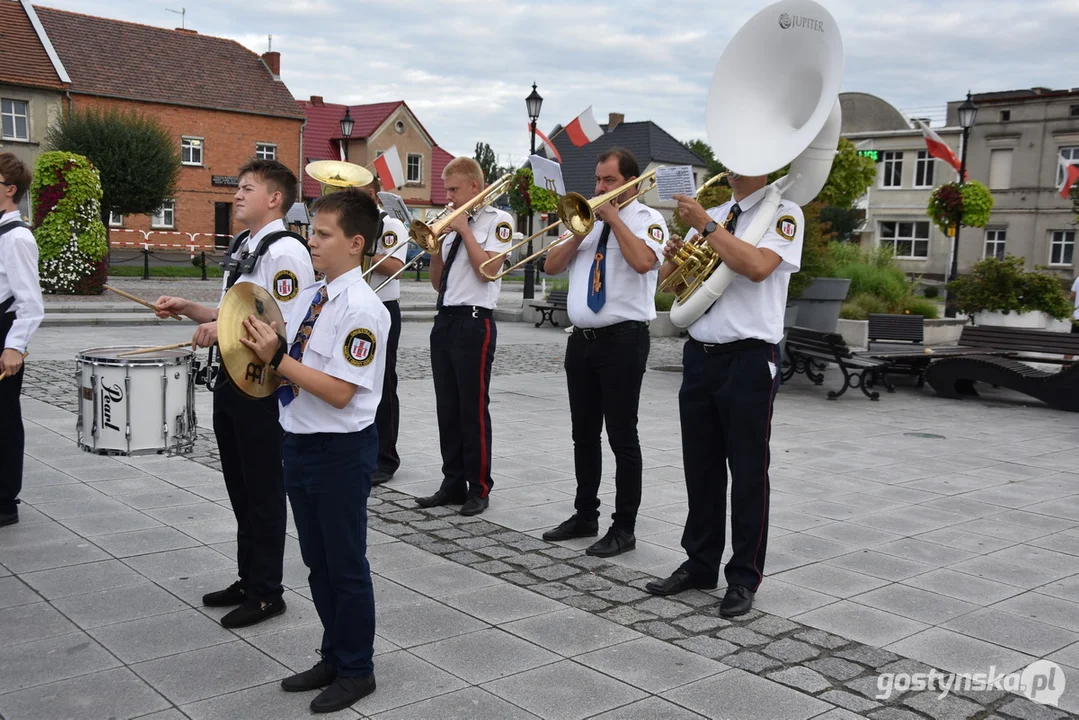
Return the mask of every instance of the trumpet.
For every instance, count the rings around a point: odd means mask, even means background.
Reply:
[[[451,211],[448,207],[429,223],[418,220],[413,221],[409,229],[409,238],[427,253],[434,255],[440,252],[443,239],[450,230],[450,224],[462,214],[466,213],[470,216],[492,204],[507,190],[514,177],[511,173],[507,173],[479,193],[466,203]]]
[[[677,268],[659,284],[658,292],[677,292],[678,300],[683,301],[695,292],[698,288],[712,273],[721,261],[717,254],[708,243],[706,238],[698,234],[691,240],[686,242],[670,260]],[[699,199],[705,190],[729,175],[729,172],[722,172],[712,177],[701,186],[696,193],[695,198]]]
[[[618,205],[619,210],[656,187],[656,168],[596,198],[588,199],[579,193],[569,192],[559,198],[557,205],[558,220],[512,246],[481,265],[480,272],[489,280],[498,280],[531,261],[536,259],[573,237],[587,235],[595,225],[595,210],[604,204],[615,200],[619,195],[635,185],[642,183],[648,183],[644,189],[639,189],[632,197]],[[566,224],[569,229],[548,245],[496,274],[488,273],[487,266],[493,264],[502,264],[511,253],[561,224]]]

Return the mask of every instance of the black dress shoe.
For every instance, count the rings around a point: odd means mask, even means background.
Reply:
[[[17,510],[16,512],[0,514],[0,527],[16,524],[20,521]]]
[[[224,590],[209,593],[204,595],[202,599],[204,606],[211,607],[226,607],[240,605],[244,603],[246,599],[246,595],[238,580]]]
[[[646,584],[645,590],[651,594],[661,596],[667,596],[679,593],[685,590],[694,589],[711,590],[717,587],[717,581],[708,582],[693,578],[688,571],[680,567],[666,579],[652,581]]]
[[[594,537],[598,535],[598,521],[587,521],[580,519],[578,515],[574,514],[573,516],[556,527],[543,533],[542,538],[549,541],[559,541],[578,538],[589,537]]]
[[[488,508],[489,504],[488,498],[482,498],[478,496],[470,496],[465,502],[460,511],[460,515],[465,516],[473,516],[481,513]]]
[[[604,537],[586,549],[586,555],[600,557],[612,557],[634,549],[636,543],[634,535],[612,526]]]
[[[415,498],[415,501],[418,506],[424,508],[429,508],[438,506],[453,505],[464,503],[466,498],[457,496],[447,491],[440,489],[431,496]]]
[[[331,662],[322,659],[308,670],[295,674],[282,680],[280,684],[283,689],[288,692],[300,692],[323,688],[333,683],[337,678],[336,668]]]
[[[752,608],[754,593],[748,589],[742,586],[733,585],[728,587],[725,595],[720,604],[720,613],[721,617],[734,617],[746,614]]]
[[[376,683],[373,675],[360,678],[339,678],[328,687],[311,702],[310,709],[315,713],[328,713],[347,708],[362,698],[372,693],[376,688]]]
[[[281,599],[268,602],[260,601],[252,598],[247,600],[241,605],[221,618],[221,626],[228,628],[238,628],[253,625],[283,613],[286,608],[285,600]]]
[[[372,486],[378,486],[387,482],[393,477],[393,472],[378,470],[372,474]]]

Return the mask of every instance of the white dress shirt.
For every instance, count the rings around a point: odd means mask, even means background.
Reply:
[[[283,431],[298,434],[358,432],[373,424],[381,397],[390,325],[390,313],[363,278],[361,269],[356,267],[328,284],[328,297],[315,323],[301,360],[302,364],[357,386],[355,393],[346,407],[340,410],[302,389],[289,405],[280,405],[280,423]],[[319,288],[327,286],[324,280],[300,291],[288,319],[286,341],[291,346]]]
[[[252,282],[267,290],[277,303],[287,323],[301,289],[314,283],[314,273],[309,252],[299,241],[293,238],[281,238],[273,243],[255,266],[254,272],[241,275],[237,282]],[[278,219],[271,222],[241,243],[233,257],[240,258],[244,252],[254,252],[262,239],[271,233],[287,229],[283,220]],[[225,272],[221,291],[223,297],[231,272]]]
[[[450,268],[444,292],[443,305],[448,306],[476,306],[493,310],[496,306],[500,290],[501,280],[487,282],[481,279],[473,268],[463,240]],[[488,206],[470,220],[470,228],[481,248],[488,252],[501,252],[509,248],[513,237],[512,217],[504,211]],[[444,240],[441,249],[443,261],[447,260],[457,234],[450,232]],[[493,272],[501,269],[493,264],[489,267]]]
[[[655,261],[651,269],[643,274],[637,272],[626,260],[613,229],[608,237],[604,271],[605,303],[599,312],[594,312],[588,305],[589,292],[593,282],[592,268],[600,238],[605,223],[597,221],[588,235],[583,240],[569,266],[569,287],[567,299],[567,313],[573,326],[584,328],[599,328],[625,321],[650,321],[656,319],[655,300],[658,272],[663,255],[663,248],[668,238],[668,228],[662,214],[635,200],[619,211],[619,217],[638,238],[642,239],[655,254]]]
[[[767,278],[757,283],[742,275],[736,275],[716,302],[687,329],[691,337],[703,343],[725,343],[743,339],[755,338],[774,344],[782,340],[784,315],[790,275],[799,269],[803,242],[804,220],[802,209],[795,203],[783,200],[757,247],[770,249],[780,256],[781,262]],[[742,211],[733,234],[739,237],[753,220],[767,189],[762,188],[738,202]],[[734,199],[706,212],[721,228],[734,204]],[[686,237],[687,242],[698,234],[693,230]]]
[[[390,256],[399,259],[402,263],[406,261],[409,243],[407,229],[401,221],[394,217],[387,215],[384,221],[383,233],[375,250],[375,262],[386,256]],[[399,278],[386,284],[384,288],[377,291],[378,297],[384,302],[399,300],[400,296],[400,282]],[[370,274],[369,281],[372,288],[377,288],[385,282],[391,273],[381,273],[384,265]]]
[[[9,312],[15,312],[16,318],[6,336],[4,346],[25,353],[32,337],[44,317],[43,302],[38,270],[39,254],[35,238],[29,229],[19,227],[8,230],[0,239],[0,304],[15,298]],[[11,211],[0,217],[0,225],[13,221],[22,221],[19,211]]]

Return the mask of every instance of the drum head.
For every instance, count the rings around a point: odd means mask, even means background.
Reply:
[[[77,354],[77,359],[84,361],[118,364],[155,364],[159,365],[164,361],[168,364],[183,364],[194,356],[194,352],[190,349],[184,348],[169,350],[163,350],[121,357],[122,353],[153,347],[149,345],[142,346],[112,346],[87,349]]]

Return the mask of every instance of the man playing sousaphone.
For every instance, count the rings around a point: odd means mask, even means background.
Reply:
[[[734,194],[729,202],[706,211],[695,199],[677,194],[679,216],[692,227],[687,242],[700,233],[726,266],[737,275],[717,301],[688,328],[690,338],[685,345],[683,380],[679,396],[684,465],[688,497],[688,514],[681,544],[689,557],[670,577],[648,583],[645,590],[656,595],[670,595],[692,588],[716,588],[725,539],[728,462],[731,470],[731,541],[733,553],[724,570],[728,586],[719,611],[725,618],[748,613],[762,579],[768,533],[770,434],[773,401],[781,379],[777,344],[781,339],[789,278],[799,268],[803,238],[803,213],[796,203],[783,199],[756,248],[734,236],[754,220],[765,194],[767,176],[744,176],[732,173],[727,177]],[[667,260],[660,271],[661,282],[676,269],[671,260],[683,243],[673,238],[663,250]]]

